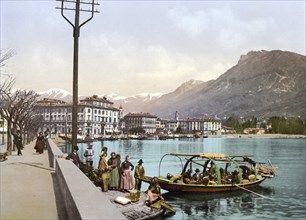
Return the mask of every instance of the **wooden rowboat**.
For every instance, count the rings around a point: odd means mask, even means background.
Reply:
[[[172,192],[203,192],[208,193],[233,191],[253,188],[258,186],[266,179],[274,177],[275,173],[275,167],[271,166],[266,166],[261,163],[257,163],[253,160],[251,155],[236,155],[214,154],[208,154],[204,153],[200,154],[183,154],[172,153],[166,154],[161,158],[159,165],[159,173],[157,177],[160,187],[165,190]],[[180,173],[173,175],[169,173],[160,174],[161,170],[163,159],[169,156],[179,158],[180,164],[182,168]],[[153,177],[146,176],[140,179],[148,184]],[[193,174],[195,170],[197,170],[197,174]],[[186,163],[182,163],[184,159]]]

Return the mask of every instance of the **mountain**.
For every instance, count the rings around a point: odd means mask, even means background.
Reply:
[[[174,119],[175,112],[178,111],[180,118],[207,118],[236,116],[248,118],[253,116],[261,118],[275,116],[300,116],[306,119],[306,57],[292,52],[276,50],[272,51],[260,50],[262,51],[251,51],[246,54],[241,56],[237,64],[228,70],[215,80],[211,80],[206,82],[202,81],[192,80],[184,83],[171,93],[165,94],[158,93],[152,94],[148,93],[144,93],[129,97],[121,96],[116,94],[100,95],[100,97],[104,96],[114,103],[114,107],[122,106],[125,113],[132,112],[149,112],[165,119]],[[54,98],[70,102],[72,102],[72,94],[61,89],[51,89],[47,91],[39,93],[41,98]]]
[[[198,82],[190,86],[192,81],[187,82],[171,93],[164,95],[147,105],[145,110],[164,118],[174,118],[174,114],[177,110],[181,118],[204,117],[228,117],[234,115],[241,117],[249,117],[253,116],[260,117],[283,116],[297,116],[306,117],[306,104],[305,100],[306,90],[306,61],[305,56],[290,52],[277,50],[273,51],[263,51],[253,51],[241,56],[237,64],[221,75],[218,79],[205,82]]]
[[[133,96],[130,97],[120,96],[116,94],[112,93],[111,94],[105,95],[97,95],[100,97],[105,97],[109,100],[113,102],[114,102],[114,107],[118,107],[122,106],[124,110],[124,112],[136,112],[141,111],[142,108],[148,103],[154,100],[159,98],[162,94],[163,93],[143,93]],[[62,89],[54,88],[53,88],[46,91],[36,93],[39,95],[39,99],[48,98],[56,99],[65,101],[66,102],[71,103],[72,101],[72,94]],[[86,97],[84,96],[79,96],[79,100],[83,99]]]
[[[72,102],[72,94],[62,89],[54,88],[53,88],[43,92],[37,92],[38,96],[39,94],[39,99],[48,98],[62,100],[68,102]]]

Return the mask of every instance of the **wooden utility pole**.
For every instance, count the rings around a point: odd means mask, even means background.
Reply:
[[[93,18],[94,13],[99,13],[99,11],[95,10],[94,7],[99,4],[94,1],[96,0],[91,0],[90,2],[86,2],[79,0],[56,0],[61,2],[61,7],[55,7],[61,10],[61,14],[66,21],[73,27],[74,46],[73,65],[73,96],[72,119],[72,151],[75,146],[77,146],[77,136],[78,128],[77,123],[78,101],[78,50],[79,44],[78,46],[80,32],[80,28],[89,21]],[[82,23],[80,25],[80,12],[90,12],[90,17]],[[74,11],[74,23],[65,15],[65,11]],[[88,5],[92,7],[89,9],[82,9],[80,5]]]

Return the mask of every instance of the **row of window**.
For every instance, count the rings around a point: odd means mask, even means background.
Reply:
[[[109,103],[99,102],[95,102],[94,100],[93,105],[103,107],[111,107],[111,104]]]

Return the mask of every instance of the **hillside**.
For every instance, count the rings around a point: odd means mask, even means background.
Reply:
[[[268,117],[276,115],[281,116],[306,116],[305,98],[306,90],[306,63],[305,56],[290,52],[282,51],[253,51],[241,56],[237,64],[222,75],[216,80],[198,84],[193,88],[182,93],[178,89],[172,93],[167,94],[150,103],[145,110],[164,118],[173,118],[175,110],[179,112],[181,118],[194,117],[226,117],[234,115],[242,117],[248,117],[252,116],[261,117]]]
[[[232,116],[247,117],[251,117],[292,116],[300,116],[306,119],[306,57],[295,53],[277,50],[273,51],[253,51],[241,56],[237,64],[221,75],[218,79],[205,82],[201,81],[193,80],[184,83],[171,93],[166,94],[156,93],[157,94],[144,93],[129,97],[121,96],[115,94],[103,95],[113,102],[115,107],[122,106],[125,113],[132,112],[149,112],[165,119],[173,119],[176,111],[178,111],[181,118],[185,118],[202,117],[207,118],[216,116],[220,118]],[[72,94],[60,89],[51,89],[47,91],[39,93],[42,97],[55,98],[70,102],[72,99]]]

